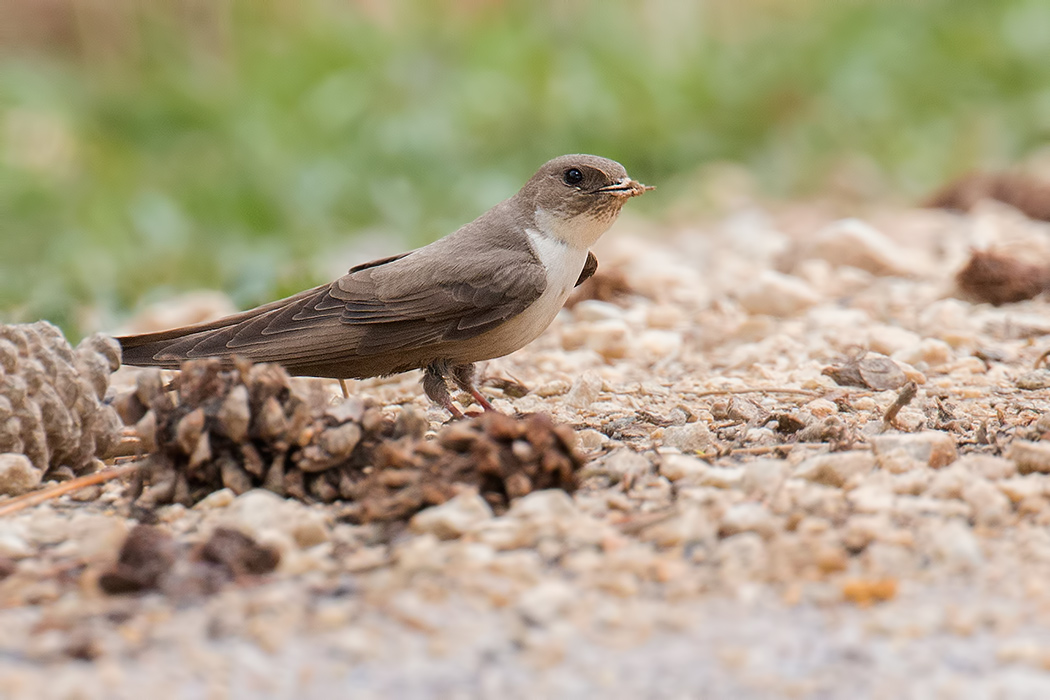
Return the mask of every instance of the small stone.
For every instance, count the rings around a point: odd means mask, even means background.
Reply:
[[[637,337],[633,355],[643,358],[649,359],[653,361],[676,357],[681,352],[683,341],[682,334],[675,331],[653,330],[646,330]]]
[[[912,365],[923,363],[928,367],[940,367],[954,361],[954,352],[951,346],[943,340],[932,338],[926,338],[917,345],[909,347],[894,354],[892,359]]]
[[[909,434],[891,434],[876,436],[872,441],[874,454],[879,467],[893,473],[898,473],[922,466],[927,466],[937,469],[954,462],[958,455],[954,440],[949,433],[938,431],[924,431],[919,433]]]
[[[681,426],[669,426],[664,429],[662,442],[664,446],[677,448],[684,453],[705,453],[712,445],[712,436],[706,423],[701,420]]]
[[[863,485],[847,493],[847,498],[854,512],[875,514],[887,512],[893,508],[896,496],[891,490],[878,486],[871,486]]]
[[[564,380],[554,380],[537,387],[533,393],[537,396],[544,398],[565,395],[570,391],[573,385]]]
[[[1050,370],[1044,369],[1037,369],[1028,371],[1019,376],[1016,381],[1017,387],[1023,390],[1035,390],[1044,389],[1050,387]]]
[[[761,580],[769,569],[769,553],[763,538],[755,532],[743,532],[726,538],[719,544],[716,555],[720,576],[726,585],[731,586],[740,584],[750,580]]]
[[[966,572],[976,570],[982,563],[984,558],[977,540],[969,526],[962,519],[954,519],[929,531],[926,548],[933,560],[956,572]]]
[[[602,377],[596,372],[592,370],[583,373],[574,381],[566,396],[565,403],[574,408],[585,408],[597,400],[603,385]]]
[[[685,316],[681,308],[677,305],[665,304],[654,304],[649,306],[646,312],[646,324],[649,328],[670,330],[678,327],[686,321]]]
[[[721,489],[733,489],[740,488],[744,477],[744,472],[743,468],[735,467],[709,467],[700,478],[700,485],[709,486]]]
[[[577,591],[567,583],[555,579],[543,582],[524,592],[517,603],[516,609],[518,613],[527,624],[535,626],[545,626],[557,622],[567,614],[577,601]]]
[[[990,455],[971,453],[960,457],[955,464],[975,474],[991,480],[1005,479],[1015,475],[1017,471],[1017,465],[1011,460],[1001,457]]]
[[[28,492],[39,486],[42,476],[42,471],[36,468],[25,455],[16,453],[1,453],[0,458],[0,494],[14,496]]]
[[[969,470],[959,463],[964,460],[960,459],[956,463],[937,471],[928,484],[924,492],[928,497],[944,499],[961,499],[964,488],[973,477]]]
[[[627,356],[630,346],[631,332],[629,327],[623,319],[608,319],[579,325],[583,335],[583,347],[595,351],[607,360],[620,359]]]
[[[328,526],[323,512],[313,510],[306,505],[293,500],[287,500],[269,491],[262,489],[254,489],[236,497],[220,516],[220,525],[236,527],[259,541],[276,540],[289,549],[293,547],[306,548],[328,539]]]
[[[813,243],[812,252],[815,257],[822,258],[833,264],[858,268],[876,275],[904,275],[915,271],[906,262],[913,257],[887,236],[866,222],[851,218],[833,222],[818,232]]]
[[[15,527],[9,522],[0,521],[0,557],[15,559],[20,559],[34,555],[35,550],[25,539],[19,529]]]
[[[480,523],[493,518],[493,513],[488,503],[475,491],[467,491],[454,497],[445,503],[425,509],[414,515],[410,521],[410,526],[413,531],[420,533],[429,533],[443,540],[455,539],[464,535]]]
[[[644,528],[640,533],[640,538],[659,547],[676,547],[686,545],[711,545],[717,540],[718,524],[706,509],[693,505],[683,505],[675,515]]]
[[[583,322],[589,322],[609,320],[618,320],[623,318],[623,313],[622,309],[614,304],[598,300],[591,299],[579,302],[573,309],[573,314],[578,321]]]
[[[827,399],[822,398],[818,398],[806,404],[803,408],[816,418],[821,419],[834,415],[838,413],[838,408],[835,403]]]
[[[758,277],[754,282],[741,291],[738,299],[742,307],[752,314],[760,314],[778,317],[788,317],[796,315],[821,301],[820,295],[806,282],[800,278],[767,269],[759,271]]]
[[[824,454],[812,457],[799,464],[792,476],[816,483],[841,488],[857,483],[859,479],[870,472],[876,466],[875,458],[869,451],[854,451]]]
[[[1034,472],[1043,473],[1050,473],[1050,443],[1019,440],[1014,440],[1010,445],[1006,453],[1007,458],[1016,464],[1017,470],[1020,474],[1029,474]]]
[[[1026,476],[1016,476],[1000,480],[996,485],[1013,503],[1019,503],[1026,499],[1044,498],[1048,491],[1048,485],[1045,481],[1046,477],[1041,474],[1032,473]]]
[[[599,450],[608,442],[608,438],[599,431],[592,429],[585,429],[577,432],[576,434],[578,445],[583,451],[593,452]]]
[[[668,454],[661,457],[659,469],[660,475],[673,482],[682,481],[693,481],[698,483],[700,478],[711,468],[709,464],[697,458],[688,455]]]
[[[1011,505],[1010,500],[1002,491],[989,481],[984,479],[978,479],[972,481],[965,486],[962,492],[962,498],[972,507],[975,524],[989,527],[996,527],[1005,525],[1011,513]]]
[[[868,346],[871,351],[885,355],[890,355],[919,344],[921,340],[920,336],[913,332],[895,325],[883,324],[875,324],[869,328]]]
[[[894,493],[905,495],[921,495],[926,489],[931,479],[931,473],[939,473],[929,469],[918,469],[900,474],[888,475],[891,482],[889,482]]]
[[[849,550],[860,551],[874,542],[882,538],[893,529],[889,518],[884,514],[856,514],[849,517],[843,528],[843,543]]]
[[[575,503],[569,495],[564,491],[556,489],[549,489],[540,491],[535,491],[520,498],[513,502],[507,514],[509,516],[534,518],[540,519],[570,517],[578,512]]]
[[[785,460],[767,459],[760,459],[743,465],[744,473],[740,486],[749,494],[764,497],[770,496],[782,485],[788,471],[788,464]]]
[[[215,510],[225,508],[231,504],[237,496],[230,488],[222,488],[207,495],[193,506],[194,510],[204,511]]]
[[[903,521],[911,521],[927,519],[931,516],[942,519],[957,518],[968,520],[972,517],[973,513],[971,506],[967,503],[957,500],[934,499],[926,496],[919,496],[899,495],[894,502],[893,513]]]
[[[290,531],[293,539],[298,547],[302,549],[307,549],[329,541],[329,528],[324,516],[314,511],[308,511],[311,517],[301,517],[293,523]]]
[[[583,478],[598,475],[609,477],[611,483],[630,482],[652,472],[652,465],[646,457],[628,448],[621,448],[585,465],[579,474]]]
[[[737,504],[730,507],[722,517],[719,532],[723,537],[735,535],[744,532],[754,532],[767,539],[773,536],[778,530],[778,520],[766,507],[758,503],[751,502]]]

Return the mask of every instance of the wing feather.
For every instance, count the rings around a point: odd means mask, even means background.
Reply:
[[[357,266],[336,281],[269,304],[216,321],[162,332],[121,338],[126,364],[176,366],[183,359],[240,355],[255,361],[279,362],[289,368],[346,365],[346,376],[357,376],[355,366],[379,367],[376,360],[361,360],[383,354],[432,347],[438,352],[443,344],[475,338],[525,310],[544,292],[547,273],[528,245],[506,245],[478,246],[477,240],[458,238],[454,235],[419,250]]]

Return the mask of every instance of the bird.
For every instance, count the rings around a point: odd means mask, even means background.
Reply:
[[[390,375],[422,368],[422,387],[427,397],[458,419],[464,416],[452,401],[448,381],[469,394],[486,412],[495,410],[475,385],[475,363],[509,354],[533,341],[550,325],[573,289],[595,273],[598,261],[589,248],[613,225],[626,201],[654,188],[631,179],[620,162],[593,155],[573,154],[546,161],[518,192],[452,233],[418,249],[357,265],[334,281],[261,306],[212,321],[161,331],[119,337],[125,365],[178,369],[183,361],[200,358],[218,358],[224,366],[233,366],[234,358],[281,364],[291,375],[338,378],[346,396],[345,380]]]

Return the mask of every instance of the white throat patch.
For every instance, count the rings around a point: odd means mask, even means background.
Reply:
[[[536,223],[539,230],[549,236],[559,240],[574,248],[585,250],[589,248],[610,228],[616,217],[594,216],[583,214],[568,218],[555,215],[544,209],[538,207],[534,213]]]
[[[587,250],[574,247],[553,236],[534,229],[527,229],[526,232],[532,247],[546,271],[547,283],[543,296],[548,298],[550,303],[556,303],[559,308],[575,285],[587,256]]]

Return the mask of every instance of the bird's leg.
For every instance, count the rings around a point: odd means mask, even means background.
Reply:
[[[468,393],[482,406],[485,411],[490,411],[495,412],[496,410],[488,400],[480,393],[475,384],[475,365],[471,364],[456,365],[451,368],[451,377],[458,388]]]
[[[447,367],[444,363],[434,362],[425,368],[422,383],[424,391],[430,399],[450,412],[455,419],[464,419],[464,415],[453,403],[448,388],[445,376]]]
[[[344,400],[345,399],[349,398],[349,393],[344,379],[338,379],[339,385],[341,389]]]

